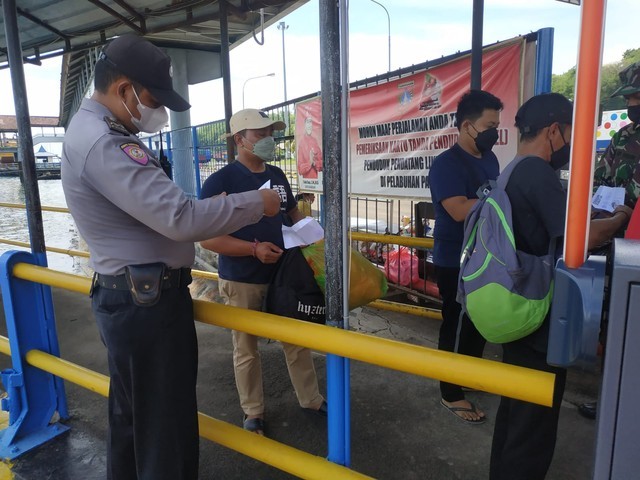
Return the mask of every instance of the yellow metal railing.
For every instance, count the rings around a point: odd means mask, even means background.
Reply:
[[[441,311],[418,306],[405,305],[399,303],[380,300],[376,300],[368,304],[367,306],[381,310],[392,311],[441,320],[442,318]],[[52,252],[88,258],[90,254],[87,252],[68,249],[64,249],[47,246],[44,250]],[[193,269],[192,276],[218,281],[219,277],[217,273]],[[16,246],[30,248],[29,242],[23,242],[0,238],[0,243],[4,243]],[[399,239],[404,237],[395,237]]]
[[[49,252],[53,252],[57,253],[66,254],[70,256],[75,256],[88,258],[90,256],[88,252],[76,250],[68,249],[63,249],[55,247],[46,246],[45,250]],[[7,244],[22,247],[29,248],[31,247],[30,243],[1,238],[0,239],[0,243],[4,243]]]
[[[429,248],[433,248],[433,239],[429,238],[408,237],[395,235],[391,235],[375,234],[359,232],[350,232],[349,235],[352,240],[374,242],[386,244],[392,244],[411,247]],[[69,209],[64,207],[59,207],[41,206],[41,210],[46,211],[65,213],[69,213]],[[0,207],[15,208],[25,209],[27,207],[23,204],[19,204],[0,202]]]
[[[319,457],[245,430],[198,412],[199,432],[202,437],[212,441],[301,478],[320,480],[337,478],[355,480],[372,478]],[[57,357],[37,350],[31,350],[25,354],[26,363],[104,396],[108,397],[109,383],[108,377]],[[0,353],[11,355],[8,338],[0,336]]]
[[[194,301],[195,317],[205,323],[241,331],[347,357],[377,365],[486,391],[548,406],[552,404],[554,381],[553,374],[403,343],[258,312],[201,301]],[[252,433],[199,412],[198,417],[201,436],[300,478],[323,480],[327,478],[356,479],[372,478],[322,458]],[[31,350],[24,355],[27,363],[104,396],[108,396],[108,377],[41,351]],[[14,277],[47,285],[60,287],[83,294],[89,294],[90,278],[56,271],[25,263],[17,263],[12,270]],[[0,336],[0,352],[10,355],[9,340]]]
[[[70,213],[68,208],[64,207],[41,206],[41,211],[47,211],[63,213]],[[15,208],[22,209],[26,209],[26,205],[20,204],[0,202],[0,207]]]
[[[349,232],[349,237],[353,240],[374,242],[388,244],[393,244],[410,247],[433,248],[434,242],[432,238],[424,238],[403,236],[393,235],[375,234],[359,232]]]
[[[196,318],[204,323],[247,332],[257,336],[270,338],[405,372],[547,406],[552,406],[554,382],[555,375],[549,373],[399,342],[354,332],[244,309],[196,300],[194,306]],[[88,294],[91,279],[25,263],[19,263],[14,266],[13,275],[18,278]]]

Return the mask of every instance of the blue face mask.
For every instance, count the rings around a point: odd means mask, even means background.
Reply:
[[[268,136],[261,139],[254,144],[253,143],[253,148],[252,153],[262,159],[263,161],[268,162],[273,161],[275,156],[275,141],[272,136]]]

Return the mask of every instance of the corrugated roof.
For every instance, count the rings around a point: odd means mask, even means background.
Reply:
[[[31,126],[36,127],[55,127],[59,125],[59,117],[37,116],[30,117],[31,122]],[[18,132],[16,118],[17,117],[9,115],[0,115],[0,132]]]
[[[73,103],[73,98],[77,96],[76,85],[82,77],[88,75],[86,65],[92,64],[91,50],[100,47],[109,39],[125,33],[136,33],[144,36],[160,47],[179,48],[220,52],[221,46],[220,15],[220,1],[208,0],[21,0],[17,3],[18,24],[23,55],[26,62],[38,64],[43,59],[64,55],[61,91],[61,124],[72,113],[67,110]],[[255,31],[258,38],[261,26],[268,27],[309,0],[286,1],[280,0],[227,0],[226,5],[230,48],[234,48],[253,35]],[[0,16],[0,69],[8,67],[7,50],[7,41],[4,28],[4,18]]]

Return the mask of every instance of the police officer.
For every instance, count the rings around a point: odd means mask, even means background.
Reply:
[[[168,480],[196,479],[198,475],[198,431],[196,398],[197,350],[192,301],[188,288],[195,255],[194,242],[229,233],[280,211],[279,195],[271,190],[257,190],[199,201],[190,199],[165,174],[158,160],[134,134],[141,132],[156,132],[168,123],[166,108],[183,112],[191,106],[173,90],[170,58],[151,43],[136,35],[123,35],[108,43],[95,66],[95,92],[90,99],[85,99],[66,131],[62,157],[62,182],[67,203],[80,232],[90,250],[90,263],[96,272],[92,295],[92,307],[102,339],[107,348],[110,374],[108,460],[108,479]]]

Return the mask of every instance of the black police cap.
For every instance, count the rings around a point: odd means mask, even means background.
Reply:
[[[157,47],[140,36],[133,34],[126,34],[116,38],[107,44],[100,55],[99,60],[105,61],[128,78],[137,82],[149,91],[159,103],[174,111],[181,112],[190,108],[190,104],[173,89],[172,78],[172,69],[170,57]]]
[[[560,94],[556,93],[535,95],[525,102],[519,109],[516,114],[515,126],[518,127],[521,133],[526,133],[535,132],[541,129],[556,123],[571,125],[573,121],[573,104],[567,98]]]

